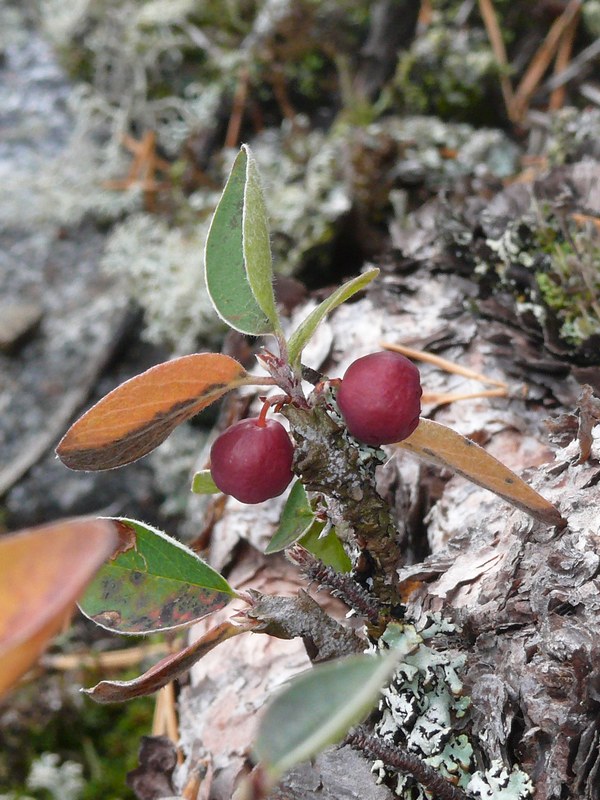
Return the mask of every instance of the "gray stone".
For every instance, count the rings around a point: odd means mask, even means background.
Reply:
[[[13,302],[0,304],[0,350],[9,354],[13,354],[30,338],[36,333],[43,316],[43,309],[38,303],[13,301]]]

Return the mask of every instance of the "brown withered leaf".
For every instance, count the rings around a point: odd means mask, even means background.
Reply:
[[[566,523],[559,511],[511,470],[474,442],[446,426],[423,417],[413,434],[396,445],[426,460],[450,469],[478,485],[491,491],[531,516],[545,523],[562,528]]]
[[[198,640],[176,653],[165,657],[144,673],[136,678],[128,681],[102,681],[92,688],[82,690],[98,703],[105,704],[124,701],[151,694],[164,686],[187,670],[207,653],[223,642],[250,629],[251,625],[245,626],[235,625],[227,621],[211,629]]]

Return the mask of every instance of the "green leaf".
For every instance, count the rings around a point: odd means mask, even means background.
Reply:
[[[250,284],[245,262],[244,245],[244,219],[248,158],[247,153],[243,148],[238,154],[211,223],[205,249],[205,271],[208,293],[219,316],[233,328],[244,333],[256,335],[274,332],[275,326],[257,300]]]
[[[320,322],[335,308],[347,300],[362,289],[379,274],[379,269],[373,268],[342,285],[310,313],[307,318],[303,321],[292,335],[288,343],[288,350],[290,362],[295,363],[299,360],[302,351],[314,333]]]
[[[303,484],[298,479],[293,485],[284,507],[277,530],[265,550],[265,554],[271,554],[285,549],[295,542],[308,532],[315,519],[315,515],[309,503]]]
[[[273,274],[267,214],[256,161],[247,145],[242,145],[247,157],[247,165],[243,212],[243,252],[247,277],[252,291],[257,302],[275,330],[279,331],[281,327],[275,301],[273,286]]]
[[[352,563],[337,534],[334,528],[330,530],[325,536],[321,536],[321,534],[324,524],[320,522],[315,522],[301,539],[300,542],[304,548],[310,552],[326,565],[332,567],[336,572],[343,573],[347,573],[351,571],[352,567]]]
[[[393,651],[384,657],[369,655],[351,656],[314,667],[293,680],[270,704],[260,724],[254,752],[272,776],[279,776],[296,764],[308,760],[329,745],[341,740],[352,726],[361,721],[377,702],[381,688],[390,677],[400,657],[398,652]]]
[[[191,491],[198,494],[214,494],[220,491],[214,482],[210,470],[207,469],[197,472],[192,479]]]
[[[235,594],[225,579],[183,544],[148,525],[130,519],[115,518],[120,534],[120,545],[114,558],[101,568],[79,604],[83,613],[99,625],[113,631],[124,634],[135,634],[167,630],[191,624],[225,606]]]

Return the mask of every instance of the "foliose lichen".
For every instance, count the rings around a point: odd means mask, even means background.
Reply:
[[[465,723],[472,700],[465,695],[461,675],[466,659],[464,654],[438,644],[440,637],[456,633],[456,626],[438,614],[422,619],[419,625],[392,623],[380,639],[380,647],[395,647],[407,652],[388,687],[382,691],[375,731],[388,745],[400,745],[418,756],[450,782],[477,798],[488,800],[525,800],[532,796],[533,788],[530,777],[517,766],[511,770],[499,761],[493,763],[488,770],[476,770],[476,743],[470,740]],[[372,768],[378,782],[385,782],[394,788],[396,794],[404,800],[432,800],[432,794],[408,775],[391,773],[381,761],[376,761]]]

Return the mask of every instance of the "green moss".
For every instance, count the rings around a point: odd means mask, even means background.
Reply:
[[[411,48],[400,56],[394,83],[399,102],[408,113],[423,114],[435,114],[444,119],[450,119],[489,122],[495,117],[488,100],[490,88],[497,80],[499,69],[484,31],[478,28],[456,27],[446,15],[437,14],[432,25],[416,38]]]
[[[17,690],[10,697],[10,725],[6,724],[8,708],[2,710],[3,723],[0,727],[0,793],[7,791],[19,797],[33,797],[37,800],[51,800],[51,795],[47,790],[27,788],[27,779],[33,762],[45,753],[57,754],[61,763],[67,761],[82,764],[85,784],[79,800],[134,800],[134,795],[125,785],[126,773],[137,765],[137,755],[141,736],[150,734],[154,703],[154,698],[142,698],[123,705],[105,706],[98,705],[74,693],[70,678],[62,676],[51,676]]]
[[[535,277],[543,301],[554,313],[560,325],[560,336],[570,344],[578,346],[593,334],[600,334],[600,305],[598,301],[600,294],[600,246],[591,242],[581,231],[572,242],[556,241],[546,247],[551,255],[547,271],[537,273]]]

